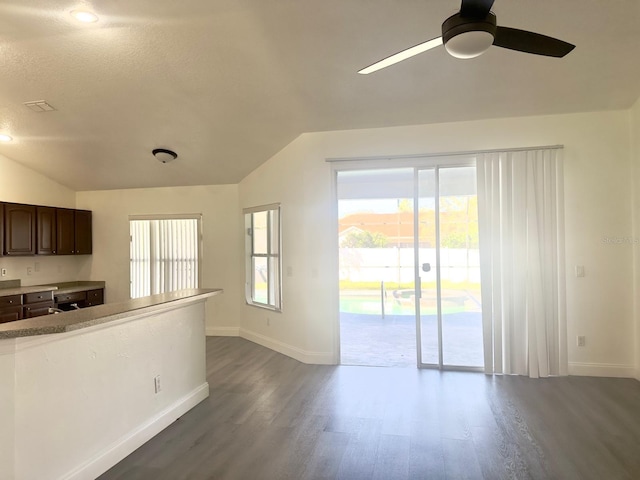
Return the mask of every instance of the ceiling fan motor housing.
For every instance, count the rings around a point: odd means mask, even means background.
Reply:
[[[493,43],[497,29],[496,16],[490,12],[483,18],[464,17],[459,13],[448,18],[442,25],[442,36],[445,47],[450,54],[458,58],[472,58],[478,56],[488,49]]]

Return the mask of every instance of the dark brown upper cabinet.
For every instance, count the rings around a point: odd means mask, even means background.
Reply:
[[[4,255],[4,203],[0,203],[0,256]]]
[[[84,210],[75,210],[75,254],[92,254],[92,212]]]
[[[37,254],[42,255],[51,255],[56,254],[57,236],[56,209],[55,207],[45,207],[39,206],[36,208],[37,224]]]
[[[57,228],[57,255],[83,254],[92,254],[92,211],[67,209],[56,208]]]
[[[6,203],[4,206],[4,254],[8,256],[33,255],[36,253],[36,207],[32,205]]]
[[[39,255],[59,255],[92,254],[92,212],[87,210],[81,210],[4,202],[0,202],[0,256]]]
[[[56,222],[57,230],[56,235],[57,243],[57,255],[70,255],[75,253],[75,214],[74,210],[70,209],[56,208]]]

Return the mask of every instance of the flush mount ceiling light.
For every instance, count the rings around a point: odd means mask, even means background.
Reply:
[[[83,10],[74,10],[70,13],[75,19],[83,23],[94,23],[98,21],[98,16],[91,12]]]
[[[0,134],[0,141],[3,142],[9,142],[13,140],[14,139],[10,136],[5,134]]]
[[[496,17],[493,13],[489,12],[484,19],[478,20],[474,19],[470,20],[458,14],[452,16],[445,21],[442,27],[443,35],[442,37],[445,48],[449,54],[457,58],[466,59],[477,57],[486,51],[493,43],[497,28],[496,21]]]
[[[160,149],[153,149],[152,153],[156,159],[162,163],[167,163],[172,161],[176,159],[178,155],[174,152],[170,150],[166,149],[158,148]]]

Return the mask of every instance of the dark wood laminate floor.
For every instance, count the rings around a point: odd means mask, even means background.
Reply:
[[[640,479],[640,381],[625,379],[570,377],[537,380],[470,373],[376,367],[338,367],[306,365],[240,338],[214,337],[207,338],[207,365],[211,396],[102,476],[99,480],[262,479],[532,479]]]

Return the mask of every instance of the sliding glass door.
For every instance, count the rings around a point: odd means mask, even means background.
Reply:
[[[417,239],[415,248],[416,258],[416,294],[421,299],[416,304],[416,312],[419,343],[419,363],[423,366],[456,367],[483,367],[482,327],[480,293],[479,251],[475,165],[441,166],[417,170]]]
[[[483,358],[475,163],[471,160],[454,165],[408,166],[404,168],[338,171],[338,193],[340,249],[340,300],[341,362],[346,364],[406,366],[411,364],[423,367],[450,368],[478,368],[483,366]]]

